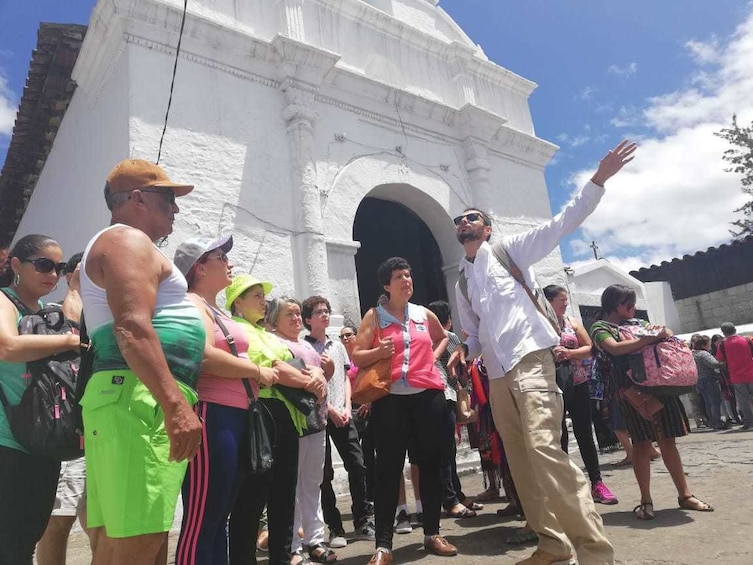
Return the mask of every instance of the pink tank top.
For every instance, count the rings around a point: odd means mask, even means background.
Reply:
[[[575,349],[581,346],[578,339],[569,317],[565,316],[560,339],[560,345],[568,349]],[[581,384],[589,380],[588,374],[585,369],[582,360],[575,359],[571,361],[574,371],[573,385]]]
[[[429,331],[428,321],[425,310],[422,306],[409,303],[407,307],[408,324],[403,323],[396,323],[395,319],[380,305],[377,310],[379,314],[382,339],[389,337],[394,341],[395,351],[392,360],[392,383],[402,382],[415,389],[431,389],[444,390],[444,385],[435,364],[432,341]]]
[[[206,372],[201,372],[197,384],[197,389],[199,400],[236,408],[247,409],[249,404],[247,392],[241,380],[236,378],[224,378],[212,375]],[[239,357],[248,359],[247,353],[249,345],[248,334],[238,323],[223,315],[222,322],[233,337]],[[215,322],[214,327],[214,346],[231,354],[231,352],[224,334]],[[256,395],[258,395],[258,383],[252,379],[248,379]]]

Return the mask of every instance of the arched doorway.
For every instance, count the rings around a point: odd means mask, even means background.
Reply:
[[[360,305],[362,315],[375,304],[382,291],[377,279],[377,270],[380,263],[389,257],[396,256],[404,257],[411,264],[414,284],[414,294],[411,302],[426,305],[435,300],[447,300],[447,294],[442,257],[438,244],[428,227],[423,220],[408,208],[396,202],[366,196],[359,205],[353,227],[353,239],[360,242],[360,248],[355,257]]]

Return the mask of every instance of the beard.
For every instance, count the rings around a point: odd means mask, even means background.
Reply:
[[[481,233],[473,231],[466,231],[468,232],[457,233],[456,236],[460,244],[463,244],[470,241],[479,241],[482,237]]]

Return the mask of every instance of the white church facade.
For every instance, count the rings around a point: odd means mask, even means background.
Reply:
[[[316,293],[330,297],[334,311],[354,321],[376,300],[376,264],[390,255],[403,255],[415,266],[417,301],[453,298],[460,248],[451,218],[472,205],[493,212],[500,233],[521,231],[552,216],[543,171],[557,148],[536,136],[528,103],[535,84],[491,62],[434,0],[189,0],[161,164],[174,179],[195,184],[196,190],[178,201],[180,209],[166,253],[191,235],[232,232],[236,241],[232,256],[237,272],[249,272],[274,284],[274,293],[304,297]],[[47,233],[58,239],[66,253],[78,251],[110,219],[101,192],[112,165],[129,156],[156,160],[184,8],[181,0],[100,0],[94,9],[72,76],[77,85],[16,234]],[[566,279],[558,249],[536,267],[542,280],[563,284]]]

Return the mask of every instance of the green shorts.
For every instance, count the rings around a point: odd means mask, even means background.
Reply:
[[[108,537],[119,538],[170,531],[173,521],[175,509],[188,462],[168,462],[170,443],[165,430],[163,413],[150,391],[130,370],[96,372],[92,377],[80,402],[83,408],[87,481],[87,524],[89,528],[104,527]],[[191,406],[197,401],[196,393],[182,382],[176,381]]]

